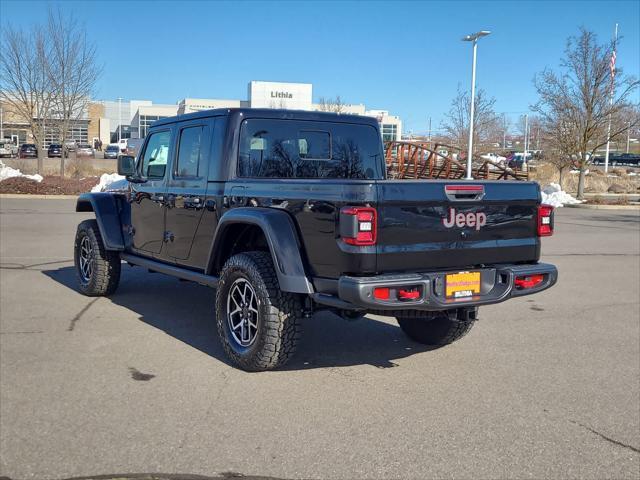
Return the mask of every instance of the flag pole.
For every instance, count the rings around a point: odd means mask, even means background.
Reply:
[[[605,173],[609,172],[608,171],[610,148],[610,139],[612,119],[611,108],[613,105],[614,88],[615,64],[616,48],[617,44],[618,30],[618,23],[615,24],[614,46],[612,54],[611,65],[611,74],[610,103],[610,108],[608,124],[607,139],[605,157]]]

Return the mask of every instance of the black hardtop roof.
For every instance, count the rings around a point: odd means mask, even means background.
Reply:
[[[185,121],[218,116],[235,116],[245,118],[256,118],[279,119],[319,121],[346,123],[355,123],[378,126],[377,120],[373,117],[357,115],[314,111],[273,109],[243,108],[227,108],[223,109],[217,109],[205,110],[161,119],[153,123],[153,127]]]

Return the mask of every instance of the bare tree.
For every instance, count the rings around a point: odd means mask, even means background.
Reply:
[[[73,125],[87,113],[88,105],[101,70],[97,65],[95,47],[87,38],[85,29],[71,16],[66,16],[59,10],[49,10],[48,22],[45,26],[35,25],[25,31],[15,30],[10,27],[3,28],[2,43],[2,54],[0,58],[0,98],[4,108],[27,124],[38,147],[38,172],[42,173],[42,168],[46,129],[59,132],[63,146]],[[60,174],[64,175],[64,155],[62,155]]]
[[[611,55],[615,48],[615,43],[599,44],[595,33],[581,28],[579,35],[568,39],[559,74],[547,68],[535,77],[534,83],[540,99],[532,108],[540,117],[542,123],[557,145],[562,144],[569,146],[574,150],[570,154],[576,157],[580,172],[577,197],[584,198],[585,171],[596,151],[607,143],[607,131],[610,115],[612,119],[610,139],[615,139],[625,133],[627,129],[638,124],[640,119],[637,115],[624,121],[619,121],[621,115],[631,107],[629,97],[639,84],[637,79],[621,75],[620,69],[613,77],[611,66]],[[553,128],[558,126],[562,128],[553,133]],[[560,137],[572,137],[570,142]]]
[[[319,104],[319,111],[338,113],[343,113],[345,106],[339,95],[334,98],[330,98],[320,97]]]
[[[474,146],[480,147],[488,142],[498,142],[502,140],[503,132],[503,120],[494,112],[495,98],[488,98],[485,90],[479,89],[475,96],[474,125]],[[469,93],[462,90],[459,85],[456,97],[452,101],[450,110],[446,115],[446,119],[441,126],[448,141],[466,153],[468,146],[469,124],[470,114],[470,100]]]
[[[47,64],[47,74],[55,92],[55,111],[59,124],[61,140],[64,147],[72,126],[87,115],[88,106],[93,93],[95,85],[101,73],[101,69],[96,62],[96,52],[95,45],[87,39],[86,30],[73,16],[63,14],[61,10],[49,10],[46,32],[51,41],[50,60]],[[61,155],[61,176],[64,176],[65,156]]]
[[[1,45],[2,51],[0,58],[0,99],[3,109],[19,121],[23,121],[27,124],[37,146],[38,157],[37,166],[37,172],[42,174],[46,123],[49,118],[55,98],[55,92],[46,68],[47,56],[49,49],[49,37],[43,33],[41,28],[35,26],[27,31],[14,30],[11,26],[4,26]]]
[[[556,123],[549,120],[541,123],[542,134],[546,154],[545,157],[558,171],[559,175],[559,185],[563,187],[564,175],[567,169],[572,166],[575,158],[575,153],[579,148],[577,138],[573,133],[573,129],[565,118],[558,118]]]

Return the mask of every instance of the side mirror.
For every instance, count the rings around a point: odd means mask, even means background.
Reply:
[[[133,176],[136,174],[135,157],[126,155],[119,155],[117,161],[117,170],[119,175],[127,176]]]

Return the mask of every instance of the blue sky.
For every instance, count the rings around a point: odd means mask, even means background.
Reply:
[[[595,31],[603,41],[612,37],[614,25],[618,21],[622,39],[618,52],[618,65],[628,73],[640,77],[640,1],[586,1],[402,2],[227,2],[129,1],[111,2],[89,1],[37,2],[1,0],[1,25],[25,26],[44,20],[48,5],[59,5],[85,23],[90,37],[96,43],[104,73],[96,90],[97,99],[148,99],[160,103],[175,103],[185,97],[246,99],[249,80],[312,82],[314,99],[338,95],[349,103],[364,103],[370,108],[386,109],[402,117],[405,131],[425,132],[429,116],[436,131],[459,85],[468,88],[470,79],[471,49],[461,36],[483,29],[492,30],[492,35],[479,41],[477,85],[496,98],[496,110],[515,117],[536,100],[531,78],[546,66],[557,66],[567,37],[583,26]]]

